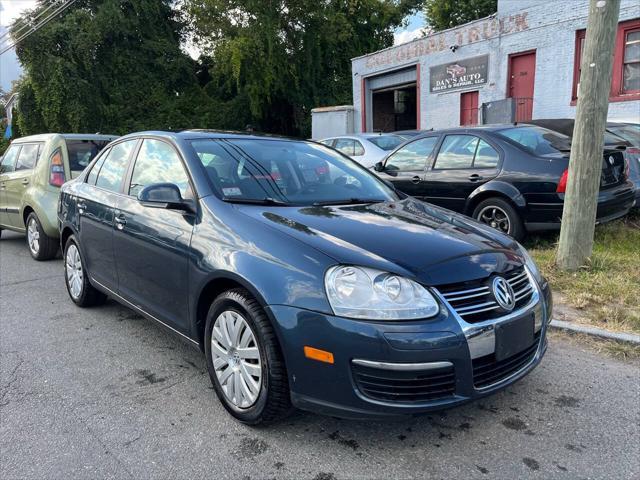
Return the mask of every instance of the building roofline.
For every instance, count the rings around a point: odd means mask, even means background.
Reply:
[[[445,34],[452,31],[466,27],[472,24],[488,20],[493,18],[497,16],[497,12],[488,16],[478,19],[453,27],[444,30],[436,31],[422,37],[415,38],[406,42],[397,45],[393,45],[380,50],[355,57],[351,59],[352,62],[356,60],[368,57],[374,55],[376,55],[382,52],[410,44],[415,42],[422,41],[428,39],[437,35]]]

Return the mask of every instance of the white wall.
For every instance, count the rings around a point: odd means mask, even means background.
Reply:
[[[459,125],[460,90],[446,93],[429,94],[429,67],[489,53],[488,82],[479,89],[479,104],[506,98],[508,59],[509,54],[536,49],[536,63],[533,118],[574,118],[576,107],[571,105],[576,30],[586,28],[589,0],[500,0],[498,14],[493,18],[483,19],[421,39],[358,58],[352,61],[355,131],[361,131],[361,78],[420,63],[421,90],[420,94],[421,128],[445,128]],[[640,121],[640,101],[611,102],[609,109],[609,119]],[[640,18],[640,0],[622,0],[619,21]],[[460,45],[454,54],[450,49],[450,45]]]

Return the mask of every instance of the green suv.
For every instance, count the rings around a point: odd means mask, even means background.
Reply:
[[[59,190],[64,182],[79,175],[97,154],[116,136],[83,134],[44,134],[20,138],[13,141],[0,161],[0,236],[3,229],[26,233],[29,250],[35,260],[45,260],[53,258],[57,253],[59,245],[58,240],[57,210]]]

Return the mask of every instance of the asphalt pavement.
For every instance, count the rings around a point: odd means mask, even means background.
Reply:
[[[638,364],[622,362],[554,337],[543,363],[525,379],[495,396],[434,415],[393,422],[356,422],[299,412],[282,423],[265,428],[251,428],[237,423],[224,410],[213,393],[202,354],[159,326],[112,301],[95,309],[79,309],[69,300],[63,282],[62,259],[38,263],[30,258],[23,237],[4,231],[0,243],[0,479],[190,478],[237,479],[285,478],[324,480],[360,478],[391,479],[417,478],[506,479],[640,478],[640,369]]]

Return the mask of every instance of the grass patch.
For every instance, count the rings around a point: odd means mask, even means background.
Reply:
[[[556,296],[581,313],[579,320],[613,330],[640,333],[640,215],[637,210],[623,219],[596,227],[595,240],[593,254],[585,266],[574,273],[563,272],[555,267],[555,259],[558,234],[530,237],[525,245],[550,283]]]

